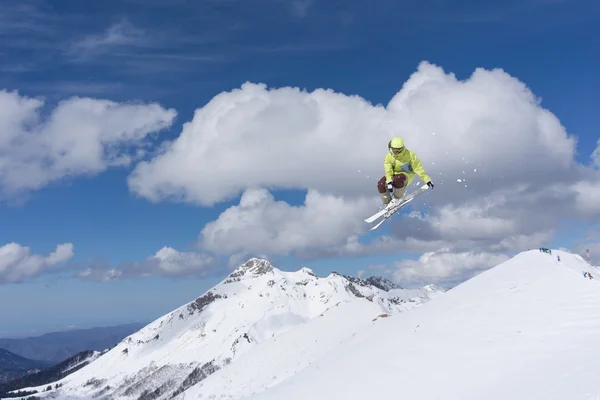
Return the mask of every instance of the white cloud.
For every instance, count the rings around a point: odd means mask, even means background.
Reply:
[[[61,102],[46,116],[47,110],[43,110],[43,100],[21,96],[15,92],[0,91],[0,197],[10,197],[41,188],[62,178],[97,174],[112,166],[128,165],[136,155],[129,151],[131,147],[142,146],[145,138],[150,134],[169,127],[176,115],[175,110],[167,110],[156,104],[126,104],[88,98],[72,98]]]
[[[173,197],[184,201],[210,205],[227,199],[252,186],[311,189],[326,193],[361,195],[376,195],[375,183],[383,173],[382,161],[389,138],[397,133],[404,137],[408,147],[418,154],[435,181],[445,182],[444,192],[463,198],[469,195],[462,184],[455,184],[456,179],[464,179],[478,190],[509,186],[518,182],[535,183],[534,178],[558,173],[560,177],[570,175],[576,141],[568,136],[556,117],[540,107],[536,99],[520,82],[501,71],[477,70],[468,81],[458,81],[437,67],[424,62],[386,107],[372,105],[358,96],[349,96],[320,89],[310,93],[289,87],[269,90],[264,86],[247,83],[240,89],[220,94],[196,113],[194,119],[184,127],[180,137],[168,146],[163,153],[149,162],[140,163],[130,178],[130,189],[153,200]]]
[[[555,232],[552,229],[547,231],[541,231],[530,234],[516,234],[504,238],[497,243],[493,243],[485,248],[491,251],[508,252],[517,252],[542,247],[548,247],[550,244],[553,236]]]
[[[100,282],[106,282],[118,279],[122,277],[122,271],[114,268],[104,268],[101,266],[96,266],[92,267],[88,267],[82,270],[76,274],[77,277],[82,279]]]
[[[361,278],[374,275],[378,276],[387,275],[393,275],[394,270],[384,264],[377,264],[375,265],[370,265],[366,267],[366,269],[358,271],[357,276]]]
[[[575,200],[572,205],[575,211],[582,215],[584,217],[596,217],[600,216],[600,180],[596,181],[580,181],[571,185],[570,190],[575,193]]]
[[[465,252],[455,253],[445,249],[438,251],[425,253],[417,260],[405,260],[394,263],[397,269],[394,273],[394,279],[398,281],[401,285],[419,285],[433,283],[443,286],[450,286],[463,281],[485,270],[495,266],[509,259],[508,255],[483,252]]]
[[[598,227],[590,232],[590,237],[581,244],[577,246],[574,250],[567,249],[567,251],[572,251],[580,255],[594,266],[600,266],[600,241],[598,241],[599,234]]]
[[[121,46],[128,46],[141,44],[145,43],[145,32],[136,27],[126,19],[122,19],[110,26],[101,34],[96,34],[87,36],[73,44],[71,51],[75,53],[84,54],[100,52],[110,48]]]
[[[451,246],[455,249],[485,248],[497,251],[519,251],[519,245],[528,247],[532,243],[536,246],[546,244],[553,233],[558,215],[565,217],[567,212],[556,213],[554,209],[556,201],[550,201],[542,195],[543,207],[537,206],[534,200],[538,195],[531,197],[517,190],[509,192],[496,191],[492,196],[481,194],[461,204],[452,204],[440,205],[428,214],[413,212],[392,226],[391,235],[395,238],[401,240],[415,239],[425,243],[436,244],[437,240],[447,243],[443,247]]]
[[[154,276],[158,276],[175,278],[194,277],[202,278],[221,271],[223,268],[216,258],[207,254],[194,252],[180,252],[166,245],[153,255],[142,261],[123,263],[115,267],[110,267],[103,264],[98,264],[84,268],[76,274],[79,278],[103,282],[113,280],[131,278],[144,278]]]
[[[341,198],[328,195],[323,195],[315,191],[309,191],[306,196],[305,205],[296,207],[282,201],[276,201],[267,189],[253,189],[243,193],[239,205],[230,207],[219,216],[217,220],[209,223],[204,227],[197,243],[202,249],[219,254],[247,253],[259,253],[278,255],[293,253],[299,255],[319,248],[333,246],[345,240],[351,235],[365,229],[363,219],[369,212],[368,201],[345,201]]]
[[[211,268],[215,267],[215,259],[211,256],[204,254],[193,252],[181,252],[169,247],[163,247],[153,256],[146,261],[152,266],[153,274],[157,273],[163,276],[172,276],[193,275],[198,274],[203,275],[210,271]]]
[[[249,188],[256,187],[313,189],[323,193],[357,192],[356,187],[363,187],[362,193],[376,193],[375,183],[357,171],[362,167],[375,171],[382,158],[382,143],[377,143],[374,121],[383,121],[384,108],[374,108],[364,100],[322,90],[309,94],[289,87],[268,92],[264,85],[247,84],[229,93],[221,93],[202,109],[196,111],[193,121],[184,125],[182,133],[178,139],[167,145],[164,152],[149,162],[140,162],[129,178],[131,190],[154,201],[172,198],[197,204],[210,205],[229,199]],[[384,135],[383,152],[387,142]],[[363,132],[375,132],[372,136]]]
[[[268,89],[265,85],[246,83],[239,89],[219,94],[195,113],[193,120],[185,124],[179,138],[164,145],[162,152],[149,161],[140,162],[128,178],[130,190],[153,201],[171,200],[209,206],[232,199],[253,188],[262,187],[272,190],[293,188],[340,198],[338,208],[345,206],[356,222],[362,220],[357,206],[365,197],[377,202],[376,182],[383,174],[383,161],[388,140],[397,133],[404,138],[408,148],[416,152],[437,188],[411,204],[421,217],[394,218],[390,226],[400,221],[387,243],[403,243],[410,247],[426,248],[475,244],[520,243],[518,237],[530,239],[555,229],[557,217],[595,215],[596,209],[590,202],[596,192],[580,190],[588,185],[594,190],[600,180],[575,162],[576,138],[569,136],[557,118],[547,110],[523,83],[501,70],[477,69],[468,79],[461,81],[434,65],[424,62],[386,106],[373,105],[362,98],[320,89],[310,92],[291,87]],[[351,238],[364,232],[364,226],[340,222],[346,231],[321,235],[304,223],[295,223],[281,210],[298,212],[302,217],[313,205],[297,208],[273,201],[267,197],[263,206],[245,209],[232,207],[203,230],[203,246],[223,252],[253,251],[300,252],[304,249],[317,253],[361,252],[383,243],[379,241],[367,246]],[[298,227],[288,239],[280,232],[289,226]],[[255,229],[251,234],[241,228],[246,225]],[[245,222],[235,221],[239,216],[249,219]]]
[[[490,209],[499,206],[491,202],[489,203],[480,205],[470,204],[460,206],[450,205],[442,206],[437,214],[433,216],[422,217],[440,236],[446,238],[453,237],[457,239],[471,239],[475,240],[480,238],[499,237],[504,237],[516,231],[516,221],[490,215]],[[414,218],[420,218],[415,215]]]
[[[74,257],[73,244],[69,243],[59,244],[53,252],[46,256],[36,254],[32,254],[29,248],[16,243],[8,243],[0,248],[0,283],[17,282],[21,282],[29,278],[33,278],[53,269],[56,265],[64,262]]]
[[[470,238],[456,238],[450,237],[442,238],[436,236],[425,235],[419,238],[412,234],[402,238],[390,235],[381,235],[366,243],[361,242],[359,235],[353,235],[337,245],[321,248],[307,254],[299,254],[304,258],[319,258],[379,256],[401,253],[420,253],[431,252],[446,248],[459,252],[467,252],[476,249],[480,251],[496,253],[508,253],[521,251],[542,246],[548,246],[555,231],[539,231],[531,234],[516,234],[501,238],[482,238],[478,240]],[[410,226],[412,222],[405,222],[403,226]]]
[[[600,139],[599,139],[595,150],[592,154],[592,160],[596,167],[600,169]]]

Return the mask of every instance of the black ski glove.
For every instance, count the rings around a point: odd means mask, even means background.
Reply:
[[[427,184],[432,190],[434,187],[433,183],[430,181],[428,181]]]
[[[393,181],[387,183],[387,189],[390,194],[394,192],[394,186]]]

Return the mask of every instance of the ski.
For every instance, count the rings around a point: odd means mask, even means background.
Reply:
[[[418,189],[406,196],[401,203],[388,209],[385,208],[372,216],[366,219],[365,218],[365,222],[371,223],[382,217],[384,217],[377,224],[373,226],[370,230],[375,230],[396,213],[399,209],[403,207],[414,199],[418,195],[424,192],[430,188],[426,185],[423,185]]]
[[[389,210],[385,208],[380,211],[376,213],[370,217],[366,218],[364,221],[368,223],[372,223],[373,222],[382,216]]]
[[[388,211],[378,223],[371,228],[369,229],[372,231],[376,229],[380,226],[395,214],[399,209],[403,207],[414,199],[414,196],[413,198],[407,199],[406,199],[397,206],[394,207]]]

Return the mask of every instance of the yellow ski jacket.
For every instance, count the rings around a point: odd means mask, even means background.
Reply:
[[[415,174],[425,183],[431,181],[431,177],[426,172],[416,154],[405,148],[397,156],[391,152],[387,153],[384,160],[384,166],[386,181],[387,182],[393,181],[393,176],[404,172],[408,177],[407,186],[413,181]]]

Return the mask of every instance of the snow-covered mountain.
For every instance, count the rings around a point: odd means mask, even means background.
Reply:
[[[593,268],[579,255],[553,250],[551,255],[534,250],[524,252],[446,292],[437,299],[408,312],[375,321],[370,329],[365,329],[306,367],[265,391],[256,388],[242,398],[249,400],[317,400],[334,399],[357,400],[371,399],[468,400],[569,400],[600,399],[600,268]],[[189,390],[185,399],[211,398],[204,394],[217,390],[211,384],[217,380],[234,387],[247,380],[253,374],[239,369],[235,377],[231,371],[222,370],[205,382],[205,387],[197,386]],[[273,373],[282,365],[276,357],[273,365],[262,373]],[[261,361],[260,354],[255,354],[253,360],[245,360],[249,366]],[[290,344],[300,337],[288,337]]]
[[[417,289],[403,289],[382,278],[358,279],[333,273],[324,278],[317,277],[310,269],[304,268],[295,272],[285,272],[273,267],[267,260],[251,259],[231,273],[227,278],[198,298],[149,324],[85,367],[54,384],[52,390],[44,392],[45,386],[27,389],[39,391],[35,396],[65,399],[101,398],[120,399],[164,399],[187,396],[187,391],[202,381],[208,381],[216,372],[244,368],[260,375],[259,364],[252,365],[242,362],[236,367],[245,354],[263,354],[278,358],[287,354],[288,369],[280,372],[279,378],[269,376],[265,384],[271,384],[300,370],[360,331],[369,327],[375,320],[406,311],[426,303],[443,292],[433,286]],[[240,385],[230,381],[216,389],[215,395],[231,398],[232,393],[247,394]],[[302,336],[311,343],[322,343],[312,348],[301,346],[302,341],[291,343],[282,338],[291,332],[300,332],[289,337]],[[292,347],[281,353],[274,353],[280,346],[272,346],[280,340]]]
[[[259,400],[399,398],[440,399],[559,399],[563,400],[600,399],[600,268],[590,266],[581,256],[556,250],[549,254],[535,250],[522,253],[442,294],[432,286],[410,291],[398,288],[389,282],[377,279],[363,280],[334,274],[320,279],[306,269],[291,273],[279,271],[263,260],[250,260],[203,296],[150,324],[86,367],[59,382],[64,386],[35,395],[42,398],[79,399],[168,399]]]

